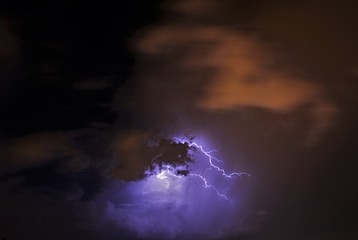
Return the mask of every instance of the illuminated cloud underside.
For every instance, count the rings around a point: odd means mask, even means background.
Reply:
[[[173,137],[173,142],[190,145],[190,153],[194,159],[194,163],[187,166],[179,166],[163,165],[161,169],[157,168],[153,171],[148,171],[148,177],[144,180],[129,183],[118,193],[112,193],[113,199],[107,202],[108,206],[106,219],[111,219],[124,229],[134,232],[143,238],[178,238],[207,237],[207,229],[212,229],[213,237],[219,237],[231,231],[237,231],[237,226],[232,226],[234,217],[237,217],[239,205],[238,188],[232,191],[241,176],[251,176],[247,173],[235,172],[227,173],[222,166],[224,162],[212,156],[212,151],[206,151],[204,147],[194,142]],[[125,198],[117,196],[125,194]]]

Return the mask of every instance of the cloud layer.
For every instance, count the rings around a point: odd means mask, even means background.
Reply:
[[[307,130],[307,144],[314,144],[327,129],[332,125],[334,116],[337,109],[328,99],[324,88],[316,81],[309,78],[305,72],[291,66],[257,34],[243,31],[227,24],[223,25],[215,21],[204,23],[197,19],[191,19],[187,16],[210,17],[215,9],[201,1],[192,1],[173,6],[183,15],[170,24],[158,25],[148,29],[138,36],[137,42],[134,48],[139,53],[139,58],[144,60],[142,68],[143,73],[138,76],[143,83],[145,103],[145,108],[154,109],[156,105],[165,112],[178,112],[184,109],[200,109],[211,112],[234,111],[241,111],[246,108],[256,108],[282,115],[296,112],[304,108],[307,115],[311,120],[310,126]],[[167,103],[161,100],[167,98]]]

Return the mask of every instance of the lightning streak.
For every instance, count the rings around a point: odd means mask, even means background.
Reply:
[[[193,176],[200,178],[204,183],[204,187],[207,188],[211,188],[215,191],[217,195],[223,198],[231,203],[233,202],[226,196],[226,195],[219,192],[215,186],[208,184],[207,180],[202,175],[194,173],[188,175]]]
[[[184,177],[182,175],[178,175],[174,173],[175,169],[168,165],[164,165],[166,166],[163,166],[163,170],[157,176],[158,179],[163,180],[167,183],[168,187],[170,183],[168,180],[169,176],[180,179],[180,178]],[[205,184],[203,184],[204,188],[210,188],[214,190],[218,196],[219,196],[232,203],[232,202],[226,195],[219,192],[215,186],[208,184],[208,183],[207,179],[200,174],[196,173],[192,173],[187,175],[198,178]]]
[[[231,178],[234,176],[243,176],[241,175],[251,176],[251,174],[244,172],[233,172],[229,174],[226,173],[224,169],[221,168],[214,164],[212,160],[214,160],[222,163],[223,161],[214,157],[210,153],[218,150],[205,151],[202,146],[194,142],[190,142],[174,137],[174,139],[181,143],[186,143],[190,146],[188,147],[192,147],[194,146],[195,148],[200,150],[203,154],[207,156],[211,167],[215,168],[218,171],[222,173],[222,175],[226,177],[227,178]]]
[[[218,150],[214,150],[208,151],[204,150],[203,146],[191,141],[184,140],[174,137],[176,141],[183,144],[188,144],[192,148],[197,149],[207,157],[210,167],[216,170],[221,173],[221,175],[227,178],[233,179],[234,176],[243,176],[241,175],[251,176],[251,174],[244,172],[238,172],[226,173],[226,171],[212,162],[214,161],[219,163],[223,163],[223,161],[211,155],[212,152],[216,152]],[[181,178],[184,176],[177,173],[175,168],[174,168],[169,165],[165,165],[158,175],[157,173],[157,178],[166,181],[169,185],[168,177]],[[227,201],[232,202],[226,195],[222,193],[214,186],[208,183],[208,180],[202,175],[198,173],[191,173],[187,175],[193,177],[200,179],[203,183],[203,188],[209,188],[213,189],[218,196],[225,199]]]

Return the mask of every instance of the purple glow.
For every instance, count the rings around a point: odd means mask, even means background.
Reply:
[[[189,140],[184,140],[177,138],[173,138],[174,142],[189,145],[189,153],[195,161],[188,166],[165,164],[152,170],[146,179],[139,181],[127,183],[116,183],[102,193],[101,201],[105,207],[105,214],[104,219],[115,223],[119,229],[135,233],[139,238],[172,239],[199,239],[218,238],[238,231],[238,221],[241,212],[239,190],[236,185],[240,176],[250,176],[249,174],[236,172],[230,173],[226,172],[220,165],[225,163],[212,155],[212,151],[206,151],[203,146]]]
[[[231,178],[231,179],[235,176],[240,176],[244,175],[248,176],[252,175],[245,172],[238,172],[226,173],[225,170],[214,164],[213,161],[214,160],[219,163],[223,163],[224,162],[211,155],[211,153],[218,150],[214,150],[208,151],[204,150],[203,146],[191,141],[184,138],[181,139],[177,137],[172,138],[178,143],[182,143],[183,144],[187,143],[194,151],[198,150],[208,158],[209,168],[206,168],[206,172],[212,168],[216,169],[220,173],[226,178]],[[169,176],[177,178],[183,177],[183,175],[175,174],[179,169],[176,168],[169,165],[165,165],[161,171],[160,170],[156,177],[167,182]],[[209,184],[205,176],[199,173],[194,172],[187,175],[191,177],[196,177],[202,180],[204,188],[209,188],[214,190],[218,196],[223,198],[228,201],[232,203],[232,201],[226,195],[222,193],[213,185]]]

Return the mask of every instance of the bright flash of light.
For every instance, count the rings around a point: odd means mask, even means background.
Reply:
[[[203,182],[203,188],[213,189],[216,195],[226,200],[227,201],[232,203],[233,201],[229,199],[229,197],[212,184],[208,182],[210,181],[204,176],[206,175],[195,171],[186,174],[182,174],[181,169],[167,164],[160,169],[156,175],[156,178],[166,182],[166,188],[169,188],[172,183],[173,185],[176,179],[180,179],[186,176],[196,178]],[[203,146],[191,141],[174,137],[176,143],[188,144],[192,151],[199,150],[199,152],[203,154],[206,158],[208,162],[209,166],[206,170],[213,169],[219,173],[219,174],[225,178],[233,179],[236,176],[240,177],[241,175],[251,176],[251,174],[244,172],[234,172],[228,173],[222,168],[215,164],[214,161],[218,163],[223,163],[223,161],[213,156],[211,152],[216,152],[217,150],[206,151]]]
[[[192,138],[177,138],[172,137],[163,142],[154,142],[150,147],[157,148],[153,151],[152,164],[145,173],[146,178],[138,181],[114,183],[98,196],[96,211],[105,205],[104,220],[111,220],[120,228],[132,232],[141,239],[218,239],[226,235],[240,232],[239,222],[244,218],[245,212],[242,208],[245,201],[246,187],[237,189],[237,181],[242,175],[251,176],[244,172],[231,172],[224,168],[224,161],[216,157],[217,150],[209,151],[205,145],[200,145],[204,142],[194,142]],[[171,158],[178,156],[179,162]]]

